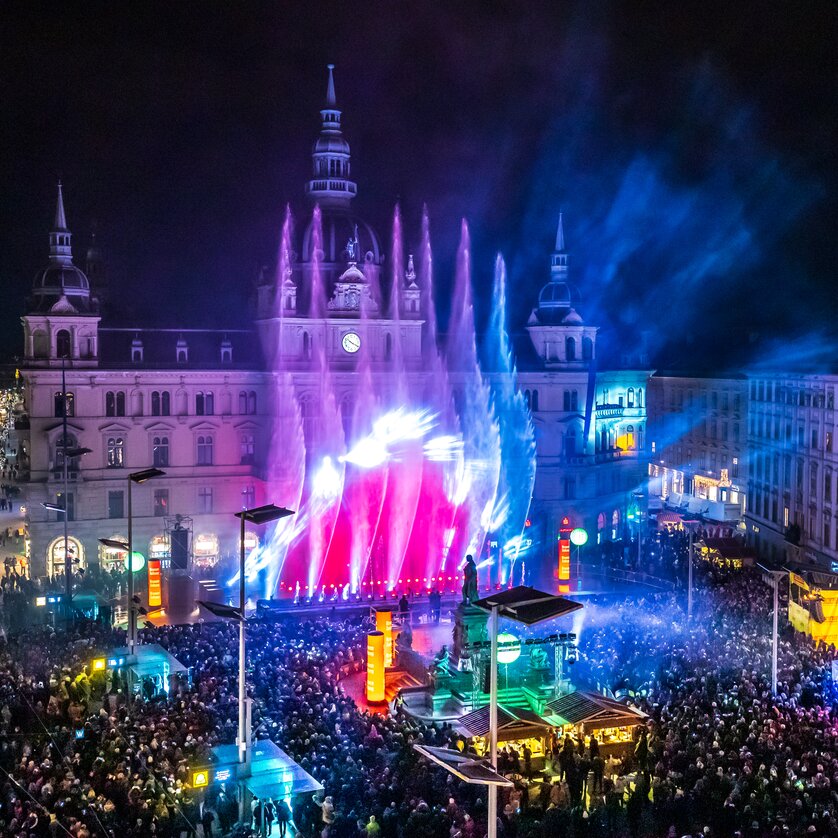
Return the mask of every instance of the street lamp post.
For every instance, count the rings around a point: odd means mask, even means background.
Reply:
[[[240,519],[239,609],[224,605],[199,600],[198,604],[216,616],[239,622],[238,702],[237,750],[239,764],[247,763],[247,746],[248,738],[246,728],[246,649],[245,628],[246,606],[245,543],[245,523],[249,522],[255,525],[261,525],[293,515],[294,511],[271,504],[249,509],[244,509],[234,515]]]
[[[694,540],[694,525],[700,522],[696,519],[682,519],[682,524],[687,526],[689,533],[688,566],[688,588],[687,615],[688,623],[692,621],[693,607],[693,562]]]
[[[135,483],[139,485],[157,477],[164,476],[166,472],[153,467],[128,474],[127,504],[127,522],[128,532],[127,547],[128,555],[127,562],[128,580],[127,584],[128,606],[128,640],[129,654],[135,655],[137,627],[136,629],[136,611],[134,599],[133,562],[133,526],[132,503],[132,487]]]
[[[759,567],[763,574],[763,581],[771,587],[773,592],[772,637],[772,671],[771,675],[772,685],[772,694],[776,696],[778,676],[777,670],[778,666],[778,633],[779,611],[779,585],[782,579],[786,576],[787,572],[782,570],[776,570],[760,564]]]
[[[517,587],[497,592],[472,604],[489,614],[490,657],[489,739],[491,751],[491,771],[496,774],[497,764],[498,717],[498,648],[499,616],[530,626],[583,608],[581,604],[525,586]],[[488,838],[497,838],[497,786],[489,784],[488,798]]]

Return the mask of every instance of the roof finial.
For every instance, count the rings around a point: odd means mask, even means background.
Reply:
[[[67,230],[67,225],[64,207],[63,198],[62,184],[60,180],[58,180],[57,187],[57,200],[54,229],[57,231],[63,231]]]
[[[326,102],[327,105],[332,106],[336,106],[336,97],[335,92],[333,72],[335,65],[333,64],[327,64],[328,74],[328,78]]]
[[[560,211],[557,230],[555,252],[562,252],[565,250],[565,246],[563,228],[563,213]]]

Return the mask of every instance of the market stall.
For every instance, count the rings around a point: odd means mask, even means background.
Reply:
[[[499,706],[498,705],[498,746],[511,745],[521,752],[525,745],[529,747],[534,761],[544,758],[552,726],[551,723],[527,708]],[[483,756],[487,753],[489,745],[489,706],[484,706],[463,716],[454,723],[455,730],[470,741],[472,747],[478,755]]]
[[[596,693],[574,691],[551,701],[545,707],[545,717],[554,727],[558,728],[562,737],[569,733],[572,737],[595,735],[606,752],[623,749],[631,746],[636,728],[645,723],[647,715],[638,709]]]

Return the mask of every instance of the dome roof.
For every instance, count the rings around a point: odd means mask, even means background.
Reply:
[[[559,282],[551,281],[544,286],[539,295],[539,309],[552,309],[563,308],[567,309],[572,307],[574,303],[578,301],[578,293],[575,288],[568,283],[563,281]]]
[[[89,291],[89,282],[85,274],[72,263],[65,264],[51,262],[35,276],[33,283],[33,293],[40,289],[50,289],[63,292],[72,293],[74,288],[77,294],[80,289],[86,292]]]
[[[324,207],[321,211],[322,226],[323,262],[346,264],[349,260],[347,252],[347,243],[354,237],[356,226],[359,246],[356,260],[359,264],[368,263],[380,265],[383,260],[378,235],[368,223],[354,215],[339,208]],[[302,263],[309,262],[312,258],[312,239],[313,217],[306,226],[303,238],[301,258]]]
[[[321,134],[317,139],[313,145],[313,154],[342,154],[348,157],[350,153],[350,146],[346,139],[340,134]]]

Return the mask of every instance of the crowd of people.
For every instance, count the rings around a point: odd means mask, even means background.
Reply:
[[[603,597],[587,606],[578,625],[579,658],[573,681],[623,689],[649,717],[634,747],[620,760],[600,758],[597,740],[559,742],[556,753],[556,778],[529,786],[523,781],[500,795],[499,834],[505,838],[704,835],[712,838],[838,835],[838,709],[829,668],[835,652],[786,631],[781,641],[778,696],[770,695],[769,591],[753,573],[742,574],[699,580],[694,620],[686,626],[682,599],[671,593],[616,601]],[[90,660],[123,642],[124,635],[107,624],[84,621],[68,632],[41,625],[10,635],[0,646],[0,834],[16,838],[228,835],[240,817],[236,786],[215,784],[206,791],[190,787],[190,768],[206,763],[212,745],[234,741],[237,722],[237,631],[225,622],[144,629],[143,641],[159,643],[191,670],[191,682],[153,700],[130,699],[124,679],[89,670]],[[340,682],[363,668],[366,625],[338,614],[326,619],[251,620],[248,625],[248,672],[255,736],[271,738],[323,786],[323,792],[292,799],[286,826],[306,838],[483,838],[488,818],[484,792],[422,761],[412,744],[455,744],[453,729],[408,718],[400,708],[381,716],[357,707]],[[247,803],[245,821],[280,828],[278,799]],[[502,760],[528,759],[507,751]]]

